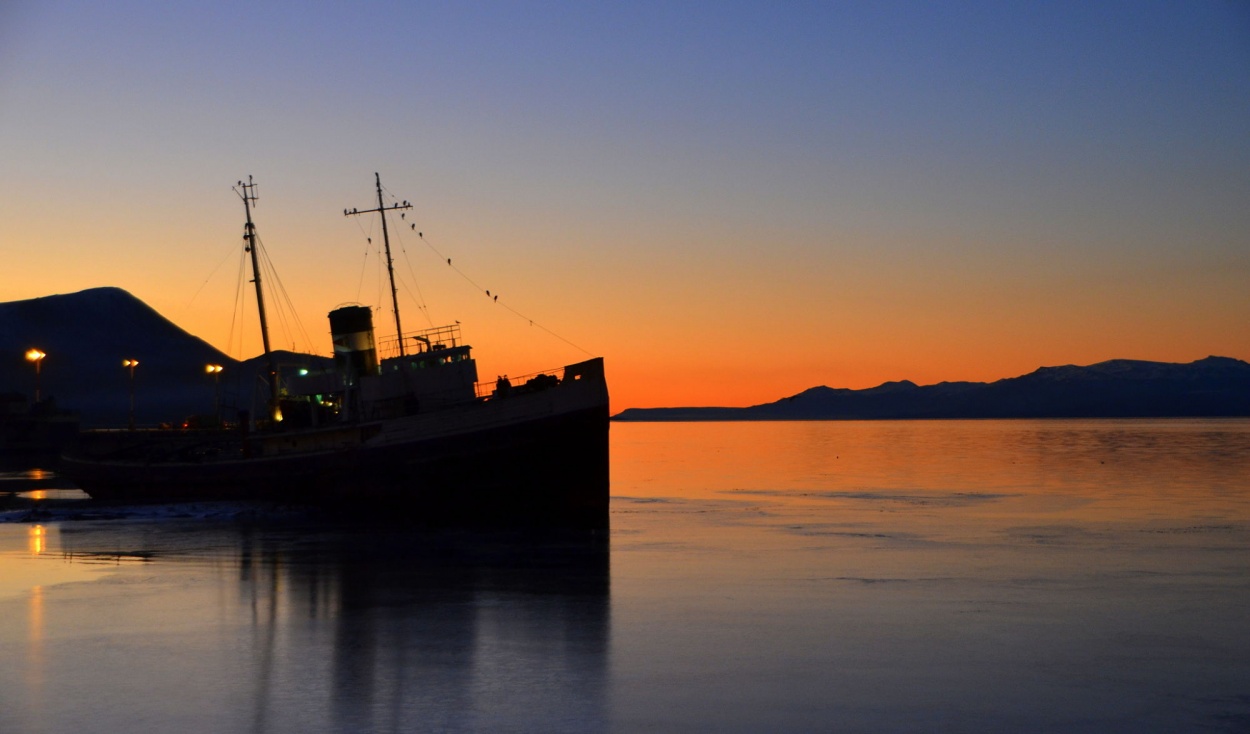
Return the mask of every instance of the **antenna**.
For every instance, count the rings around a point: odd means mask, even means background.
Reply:
[[[411,204],[405,200],[402,204],[397,203],[388,208],[384,206],[379,174],[375,172],[378,205],[376,209],[362,210],[344,210],[344,216],[352,216],[377,212],[381,218],[387,264],[392,296],[394,318],[400,357],[405,356],[404,341],[402,332],[393,265],[386,219],[386,211],[393,211],[412,208]]]
[[[256,192],[258,185],[254,184],[253,177],[249,174],[248,182],[238,181],[236,191],[241,197],[245,203],[250,202],[254,203],[258,201],[258,196]]]

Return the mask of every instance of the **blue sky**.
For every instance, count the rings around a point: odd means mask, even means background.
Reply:
[[[375,170],[398,198],[415,201],[421,228],[520,309],[608,358],[637,402],[703,401],[730,390],[748,403],[822,383],[860,387],[889,379],[987,379],[1051,364],[1123,357],[1193,360],[1212,352],[1247,358],[1250,246],[1250,5],[1238,2],[858,3],[283,3],[17,2],[0,8],[0,193],[10,214],[0,231],[12,275],[0,295],[6,301],[104,284],[122,286],[213,343],[213,298],[186,300],[237,243],[240,213],[229,184],[250,173],[262,184],[258,223],[310,330],[319,332],[326,309],[355,296],[366,231],[340,217],[343,207],[367,205]],[[496,318],[477,301],[423,283],[407,290],[449,302],[445,318]],[[752,365],[735,342],[760,335],[791,350],[785,360]],[[422,280],[434,259],[426,258],[411,271]]]

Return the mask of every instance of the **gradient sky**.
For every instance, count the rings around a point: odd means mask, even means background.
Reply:
[[[278,325],[276,343],[329,354],[327,311],[346,301],[376,305],[380,333],[392,328],[376,250],[377,222],[342,217],[343,208],[372,206],[374,171],[394,198],[415,203],[410,216],[438,254],[408,231],[395,243],[406,329],[461,320],[485,379],[561,365],[585,356],[563,339],[606,359],[614,409],[667,405],[749,405],[820,385],[863,388],[888,380],[993,380],[1053,365],[1121,358],[1188,361],[1214,354],[1250,360],[1250,3],[1232,1],[975,3],[845,2],[782,3],[98,2],[9,0],[0,5],[0,302],[110,285],[125,288],[183,327],[238,357],[260,352],[253,315],[234,317],[243,210],[230,186],[251,173],[261,186],[256,225],[308,338]],[[446,265],[443,258],[500,299],[496,304]]]

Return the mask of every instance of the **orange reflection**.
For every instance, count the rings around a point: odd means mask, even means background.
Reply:
[[[43,586],[34,586],[30,592],[29,619],[29,640],[33,649],[37,648],[42,642],[44,634],[44,605]]]
[[[46,548],[46,539],[47,531],[42,525],[34,525],[29,528],[28,543],[30,553],[37,555],[43,553]]]
[[[35,586],[30,590],[28,613],[28,651],[24,668],[26,676],[28,693],[34,706],[42,706],[42,701],[46,674],[43,647],[45,629],[44,586]]]
[[[615,497],[635,497],[751,501],[767,504],[772,511],[803,508],[835,513],[843,520],[867,520],[882,512],[925,509],[909,516],[914,521],[929,517],[938,528],[976,522],[990,529],[1005,521],[1034,522],[1040,512],[1051,522],[1121,522],[1217,516],[1240,522],[1249,516],[1244,491],[1250,463],[1250,421],[1165,420],[971,421],[847,421],[612,424],[612,490]]]
[[[35,490],[26,494],[30,499],[37,500],[42,500],[47,499],[47,490]]]

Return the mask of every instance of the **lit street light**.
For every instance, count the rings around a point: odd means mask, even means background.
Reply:
[[[214,409],[214,416],[217,426],[220,426],[220,396],[219,377],[224,368],[220,365],[214,364],[207,364],[205,369],[207,373],[213,375],[215,388]]]
[[[35,403],[38,404],[41,399],[41,362],[47,355],[38,349],[32,348],[26,352],[25,357],[27,360],[33,362],[35,366],[36,378]]]
[[[130,359],[123,359],[123,366],[127,368],[129,372],[129,430],[135,430],[135,399],[134,380],[135,368],[139,364],[138,360]]]

